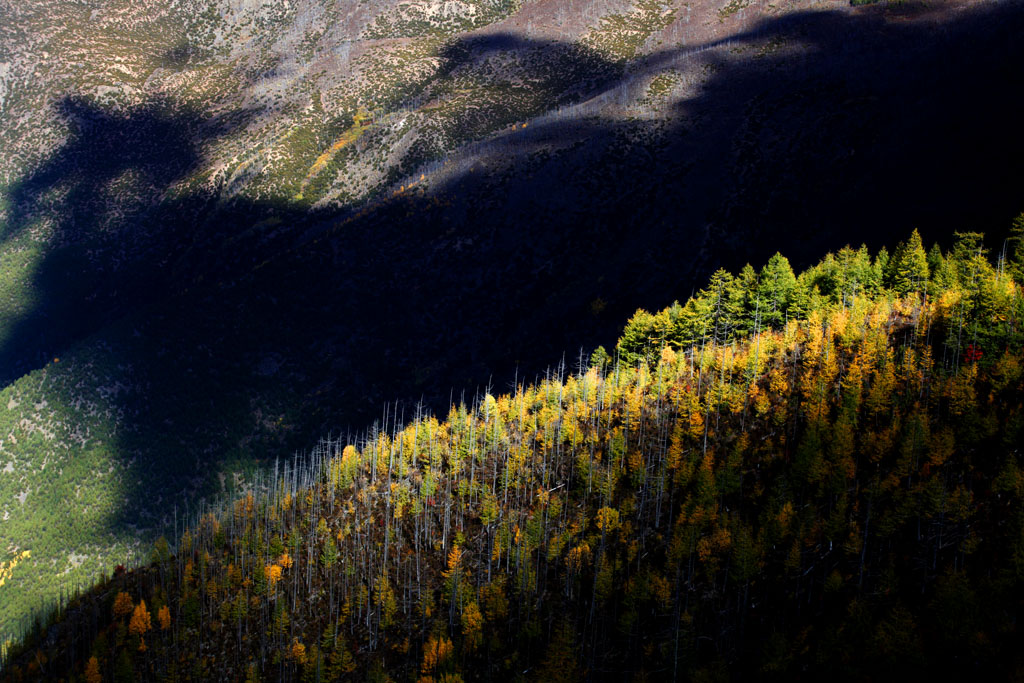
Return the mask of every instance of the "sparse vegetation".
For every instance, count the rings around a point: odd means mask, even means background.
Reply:
[[[719,10],[719,19],[724,20],[730,16],[746,8],[750,5],[751,0],[732,0]]]
[[[369,39],[412,38],[430,36],[438,37],[449,36],[477,29],[505,18],[518,9],[520,0],[457,0],[450,2],[440,2],[436,0],[414,0],[400,4],[396,9],[386,13],[378,14],[364,36]]]
[[[600,23],[584,37],[583,43],[608,59],[621,62],[635,57],[645,42],[654,34],[668,26],[674,18],[676,11],[672,2],[664,0],[637,0],[629,13],[607,15],[601,18]]]

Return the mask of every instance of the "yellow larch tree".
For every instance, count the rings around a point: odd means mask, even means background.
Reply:
[[[161,630],[165,630],[169,629],[171,621],[170,611],[167,605],[163,605],[158,612],[158,620]]]
[[[481,643],[483,638],[482,634],[483,618],[477,602],[475,600],[468,602],[461,615],[461,623],[464,640],[467,651],[474,651]]]
[[[116,620],[132,614],[134,608],[134,604],[131,596],[127,593],[122,591],[116,595],[113,607],[113,613]]]
[[[134,609],[129,625],[129,632],[140,637],[139,651],[145,651],[146,647],[143,635],[152,628],[151,617],[144,600],[140,600],[140,602]]]
[[[293,637],[293,642],[290,648],[290,656],[293,661],[300,666],[305,664],[306,660],[306,646],[299,641],[297,637]]]
[[[85,671],[85,680],[89,683],[101,683],[102,679],[99,669],[99,663],[97,658],[93,655],[88,661]]]

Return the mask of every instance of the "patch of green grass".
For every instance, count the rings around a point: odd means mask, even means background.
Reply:
[[[675,70],[671,70],[657,74],[652,79],[643,98],[639,102],[639,104],[650,107],[657,106],[665,102],[672,90],[681,81],[681,74]]]
[[[597,27],[590,31],[583,39],[583,44],[605,57],[614,61],[622,61],[634,58],[642,46],[651,35],[667,27],[674,18],[676,9],[666,0],[639,0],[629,12],[609,15],[602,17]]]
[[[730,2],[719,10],[718,15],[720,20],[724,20],[730,16],[749,6],[752,0],[731,0]]]

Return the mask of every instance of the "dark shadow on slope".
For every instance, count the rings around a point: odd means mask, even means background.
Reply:
[[[953,230],[987,229],[992,239],[1002,237],[1011,218],[1024,207],[1022,194],[1024,138],[1016,129],[1024,108],[1021,90],[1010,86],[1022,76],[1020,36],[1022,5],[1010,3],[986,10],[942,16],[942,8],[909,5],[849,16],[838,12],[798,15],[767,25],[742,41],[754,39],[747,52],[774,46],[781,54],[792,43],[804,45],[807,52],[791,57],[737,60],[728,54],[712,64],[716,74],[699,99],[678,102],[678,111],[697,120],[694,132],[709,128],[730,141],[720,154],[702,156],[701,172],[724,180],[718,207],[709,214],[714,228],[723,234],[722,245],[745,259],[778,239],[803,263],[848,241],[881,246],[919,226],[926,238],[947,242]],[[702,144],[692,136],[684,149],[703,152]]]
[[[0,382],[4,385],[47,361],[67,346],[165,294],[171,278],[170,264],[190,243],[195,225],[208,207],[210,198],[196,193],[180,200],[161,197],[168,189],[200,168],[203,144],[244,123],[245,112],[226,119],[208,117],[173,106],[170,101],[154,101],[125,113],[112,113],[82,99],[68,97],[54,105],[69,129],[69,138],[62,148],[13,190],[8,228],[0,236],[8,246],[27,232],[46,241],[48,252],[34,276],[35,306],[21,317],[0,351]]]
[[[8,242],[32,227],[24,217],[53,206],[57,244],[36,276],[38,300],[0,350],[5,383],[90,338],[125,389],[109,398],[123,418],[113,448],[130,468],[128,499],[111,521],[112,528],[153,527],[185,490],[213,490],[210,473],[251,458],[286,456],[338,427],[363,428],[388,401],[419,401],[443,412],[451,394],[492,385],[503,391],[517,377],[531,379],[568,351],[610,343],[636,306],[658,307],[687,296],[714,267],[762,263],[777,249],[801,264],[845,243],[891,244],[917,225],[930,238],[946,241],[954,228],[1002,229],[1023,208],[1024,94],[1014,85],[1022,81],[1024,12],[1015,4],[986,8],[931,25],[874,12],[802,14],[764,23],[751,33],[730,38],[736,51],[672,50],[621,69],[574,47],[503,36],[469,39],[446,52],[448,71],[467,68],[482,55],[513,52],[555,55],[545,68],[554,100],[566,104],[609,93],[625,79],[658,73],[681,60],[704,60],[711,73],[694,96],[671,104],[680,117],[667,126],[614,118],[549,119],[476,146],[477,164],[421,195],[410,192],[362,206],[315,212],[284,205],[233,200],[221,203],[201,192],[165,197],[165,190],[197,169],[202,142],[244,123],[244,115],[220,122],[157,105],[120,115],[71,100],[64,107],[80,131],[18,190]],[[142,182],[161,203],[134,209],[108,197],[116,182]]]

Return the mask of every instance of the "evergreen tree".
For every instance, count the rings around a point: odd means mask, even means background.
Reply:
[[[928,259],[919,233],[915,228],[907,241],[900,243],[889,260],[886,269],[885,285],[898,295],[904,296],[912,292],[920,292],[924,291],[929,275]]]
[[[589,367],[596,368],[599,372],[603,372],[608,368],[611,363],[611,358],[605,349],[603,345],[596,348],[592,353],[590,358]]]
[[[716,343],[724,343],[732,339],[741,317],[743,306],[743,293],[739,287],[736,278],[724,269],[718,269],[712,275],[706,288],[702,293],[702,297],[706,300],[709,308],[709,334]]]
[[[951,271],[950,267],[939,245],[934,243],[928,253],[927,258],[929,273],[930,274],[928,292],[930,296],[934,297],[940,292],[950,289],[955,278]]]
[[[986,257],[987,251],[982,244],[983,235],[979,232],[954,232],[955,238],[954,247],[950,259],[958,284],[970,292],[976,290],[985,271],[991,269]]]
[[[877,281],[884,283],[885,277],[890,259],[890,255],[887,249],[883,246],[876,255],[872,265]]]
[[[1007,240],[1007,248],[1005,269],[1018,285],[1024,286],[1024,212],[1013,220],[1009,236]]]
[[[676,329],[674,333],[674,338],[679,340],[679,346],[683,348],[700,343],[709,336],[709,322],[711,303],[701,292],[689,299],[682,308],[676,324]]]
[[[866,296],[873,299],[879,294],[882,289],[883,285],[881,274],[874,266],[870,252],[866,245],[862,245],[858,250],[852,266],[858,280],[861,285],[861,292]]]
[[[325,541],[320,557],[321,563],[325,569],[329,571],[334,565],[338,558],[338,552],[336,544],[332,536],[328,534]]]
[[[780,328],[784,323],[797,282],[796,277],[787,258],[776,252],[762,269],[759,278],[757,297],[760,305],[760,317],[763,327]]]
[[[810,277],[805,271],[797,277],[795,285],[790,295],[787,313],[788,320],[806,320],[812,310],[814,291],[812,284],[810,282]]]
[[[629,365],[634,365],[646,356],[652,339],[655,321],[655,316],[643,309],[639,309],[627,323],[618,342],[617,349],[620,361]]]
[[[746,264],[741,271],[734,284],[739,303],[738,319],[737,326],[740,336],[746,336],[754,332],[756,326],[760,324],[759,316],[758,283],[758,274],[750,264]]]

